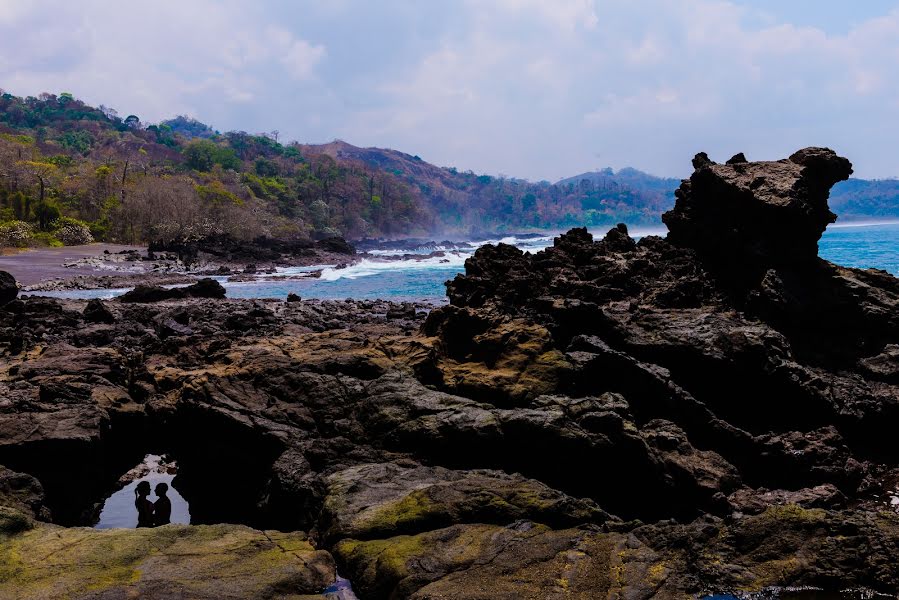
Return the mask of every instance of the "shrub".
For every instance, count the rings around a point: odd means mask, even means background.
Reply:
[[[28,223],[21,221],[10,221],[5,223],[0,224],[0,246],[5,247],[26,247],[32,238],[32,228]]]
[[[88,244],[93,242],[94,240],[88,225],[82,221],[66,217],[63,217],[54,222],[55,233],[55,237],[65,245],[67,246]]]
[[[32,234],[31,239],[31,244],[52,247],[61,247],[65,245],[54,235],[48,232],[37,232]]]

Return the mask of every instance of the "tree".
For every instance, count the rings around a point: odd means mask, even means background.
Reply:
[[[192,169],[203,172],[210,172],[216,163],[225,169],[240,170],[241,163],[233,149],[219,146],[215,142],[204,139],[193,139],[185,148],[183,152],[187,166]]]
[[[35,217],[41,230],[46,231],[50,229],[52,224],[60,218],[61,214],[58,206],[51,202],[39,201],[34,208]]]
[[[255,173],[261,177],[271,177],[279,175],[279,166],[273,161],[262,157],[258,157],[254,164]]]
[[[7,199],[8,205],[12,208],[14,215],[17,220],[26,221],[31,219],[31,199],[22,192],[20,191],[11,193]]]
[[[42,161],[18,161],[20,165],[39,182],[39,202],[43,202],[46,194],[46,189],[54,178],[58,175],[58,167],[53,163]]]
[[[139,129],[141,125],[140,120],[137,116],[132,114],[127,116],[124,120],[124,124],[131,129]]]

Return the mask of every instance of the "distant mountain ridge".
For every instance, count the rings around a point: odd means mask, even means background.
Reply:
[[[298,146],[304,156],[326,155],[338,161],[344,160],[360,162],[386,171],[411,185],[421,193],[438,221],[449,231],[500,231],[507,229],[543,228],[582,225],[593,226],[610,225],[622,221],[637,224],[660,224],[660,214],[673,205],[673,192],[680,180],[660,178],[632,169],[622,169],[617,172],[607,169],[562,180],[554,184],[464,172],[451,168],[435,166],[416,156],[390,149],[358,147],[338,139],[328,144]]]
[[[192,117],[180,116],[155,124],[144,124],[136,114],[122,118],[109,107],[92,107],[66,93],[23,98],[0,92],[0,245],[19,245],[36,242],[53,244],[90,237],[103,241],[141,242],[189,239],[224,233],[236,237],[318,238],[340,235],[350,238],[398,238],[425,235],[466,237],[484,232],[524,232],[580,226],[603,227],[623,222],[633,225],[661,225],[660,215],[673,206],[678,179],[657,177],[632,168],[596,170],[550,183],[482,174],[429,164],[420,157],[391,149],[358,147],[339,140],[324,144],[280,143],[277,134],[222,133]],[[831,206],[846,220],[899,218],[899,180],[851,180],[835,188]]]

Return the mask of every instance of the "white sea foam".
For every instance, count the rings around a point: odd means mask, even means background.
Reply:
[[[364,259],[359,262],[343,268],[330,267],[323,270],[319,280],[326,281],[335,281],[342,278],[353,279],[380,274],[393,271],[406,271],[456,268],[461,269],[465,260],[470,254],[458,252],[447,252],[445,256],[403,260],[384,260]]]

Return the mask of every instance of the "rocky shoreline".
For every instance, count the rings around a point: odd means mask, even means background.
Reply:
[[[851,174],[851,164],[827,149],[807,148],[780,162],[748,162],[741,154],[720,165],[700,154],[665,220],[671,234],[634,241],[622,225],[597,242],[583,229],[572,230],[535,255],[502,244],[480,248],[448,288],[449,306],[371,301],[253,301],[211,297],[146,295],[141,303],[16,298],[8,279],[0,278],[0,534],[0,597],[43,598],[50,592],[75,598],[178,597],[187,572],[191,598],[296,598],[323,592],[341,571],[364,599],[680,598],[808,585],[831,592],[859,588],[894,596],[899,588],[899,454],[889,442],[899,413],[899,280],[881,271],[843,268],[817,258],[817,240],[834,217],[827,207],[828,189]],[[194,526],[89,532],[102,500],[147,453],[165,453],[179,462],[178,491],[189,500]],[[196,567],[158,556],[191,556]],[[50,565],[35,564],[31,556],[54,555]],[[86,554],[57,550],[78,544]]]
[[[141,284],[164,285],[189,284],[209,275],[224,276],[240,281],[250,281],[275,273],[277,268],[351,264],[361,259],[353,246],[341,238],[330,238],[316,242],[306,240],[291,242],[264,238],[248,241],[240,241],[220,236],[215,238],[184,244],[156,244],[146,248],[130,247],[122,250],[97,252],[62,262],[60,266],[80,274],[72,276],[45,278],[22,287],[22,291],[31,293],[82,290],[128,288]],[[23,252],[14,263],[21,269],[28,269],[28,254]]]

